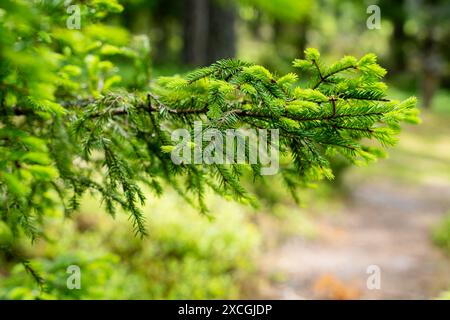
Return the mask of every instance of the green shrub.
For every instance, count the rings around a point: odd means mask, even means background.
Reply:
[[[170,194],[168,199],[164,199],[146,207],[145,211],[152,212],[152,227],[148,237],[142,240],[133,236],[128,224],[123,221],[112,221],[97,209],[93,200],[86,201],[81,214],[75,216],[74,221],[66,220],[63,224],[57,216],[46,223],[49,233],[50,241],[39,241],[32,247],[24,245],[29,255],[34,256],[31,266],[44,281],[44,287],[42,291],[34,278],[29,275],[22,264],[15,265],[7,276],[0,279],[0,299],[199,299],[225,299],[238,298],[242,282],[253,272],[253,261],[258,252],[259,234],[255,226],[246,220],[247,214],[241,206],[228,203],[220,199],[212,199],[214,207],[223,209],[216,210],[213,222],[205,216],[201,216],[193,209],[186,209],[181,199]],[[68,290],[66,283],[68,276],[67,267],[71,265],[78,265],[81,271],[81,290]],[[80,229],[84,230],[80,237]]]
[[[446,254],[450,255],[450,212],[435,226],[432,232],[432,238],[434,243],[443,250]],[[437,299],[450,300],[450,289],[449,291],[443,292]]]
[[[444,250],[447,254],[450,254],[450,214],[446,215],[433,230],[432,234],[433,242],[438,246]]]
[[[445,300],[450,300],[450,289],[449,291],[443,292],[438,298],[438,299]]]

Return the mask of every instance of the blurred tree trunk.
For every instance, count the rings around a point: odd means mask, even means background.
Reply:
[[[399,14],[392,20],[393,24],[393,32],[391,40],[391,46],[392,62],[391,71],[396,72],[401,72],[406,70],[407,64],[406,66],[405,44],[407,37],[404,30],[405,18],[404,14]]]
[[[441,85],[441,81],[445,86],[445,80],[448,75],[447,69],[448,47],[450,36],[448,25],[448,17],[450,13],[450,3],[446,0],[435,0],[421,3],[421,10],[428,13],[423,22],[425,34],[425,38],[422,43],[421,48],[421,55],[422,69],[421,82],[422,104],[423,108],[431,108],[433,98]]]
[[[208,45],[208,49],[207,64],[212,63],[223,58],[233,58],[236,54],[236,33],[235,29],[236,17],[236,9],[233,4],[224,2],[225,1],[209,0],[209,22]]]
[[[191,65],[204,65],[207,61],[208,31],[209,13],[209,7],[208,0],[185,0],[184,3],[185,3],[183,19],[183,63]]]
[[[260,40],[262,37],[261,31],[261,27],[263,23],[262,18],[262,13],[260,9],[256,9],[255,7],[255,15],[254,19],[250,20],[248,23],[250,32],[251,32],[253,38]]]
[[[380,0],[379,5],[382,9],[382,19],[387,18],[393,25],[393,31],[390,40],[390,55],[388,67],[390,74],[397,74],[406,70],[407,66],[407,58],[405,48],[408,38],[404,30],[404,27],[407,17],[405,6],[405,0],[398,0],[394,1],[388,0]]]
[[[180,19],[182,8],[182,3],[177,0],[153,0],[150,2],[132,2],[126,5],[122,16],[124,26],[134,34],[148,34],[151,40],[151,44],[152,58],[156,64],[170,62],[175,54],[170,46],[171,39],[176,36],[174,26]]]
[[[422,75],[422,107],[427,109],[431,109],[432,103],[433,98],[439,86],[439,78],[435,73],[431,72],[428,70],[424,70],[424,71]]]
[[[159,1],[158,4],[155,8],[153,14],[153,19],[155,24],[159,30],[158,35],[154,40],[154,46],[155,54],[154,58],[156,63],[162,63],[167,61],[167,58],[170,54],[169,42],[172,35],[170,31],[170,23],[168,18],[168,14],[166,13],[162,4]]]
[[[295,46],[296,52],[296,57],[300,58],[304,58],[304,52],[307,46],[307,34],[310,24],[309,18],[305,18],[298,22],[284,22],[278,19],[275,20],[272,25],[273,31],[273,35],[272,40],[275,45],[277,52],[278,56],[282,57],[287,60],[290,60],[290,55],[285,52],[283,45],[287,44],[291,44]]]
[[[431,29],[427,32],[427,36],[424,42],[422,49],[422,73],[421,80],[422,106],[425,108],[431,108],[432,104],[432,100],[440,84],[440,80],[442,73],[443,65],[441,56],[439,53],[436,42],[433,38],[433,33]]]
[[[305,19],[298,23],[298,35],[296,39],[296,45],[298,52],[298,57],[300,58],[304,58],[304,52],[307,46],[307,33],[310,23],[309,19]]]
[[[284,36],[286,33],[286,24],[280,20],[279,19],[275,19],[272,24],[272,28],[273,32],[272,37],[272,42],[274,45],[277,56],[281,57],[282,59],[286,58],[285,56],[285,52],[283,49],[283,45],[285,42]]]
[[[222,58],[231,58],[235,56],[236,52],[236,34],[235,30],[236,14],[236,8],[232,4],[214,0],[185,0],[183,36],[183,62],[192,65],[206,65],[214,62]]]

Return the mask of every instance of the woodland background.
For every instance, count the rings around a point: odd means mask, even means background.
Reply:
[[[119,216],[114,220],[103,213],[97,200],[90,197],[83,198],[81,211],[70,220],[49,221],[49,241],[38,241],[32,245],[24,239],[22,249],[53,290],[42,290],[18,262],[6,256],[0,257],[0,299],[44,298],[120,299],[303,298],[347,299],[352,298],[450,298],[450,116],[450,49],[450,2],[410,0],[390,1],[316,0],[184,0],[123,0],[124,11],[108,18],[108,24],[124,27],[131,35],[147,34],[150,40],[148,63],[152,65],[152,77],[182,73],[194,67],[207,65],[221,58],[235,57],[261,64],[280,74],[291,71],[291,60],[302,57],[306,47],[316,47],[331,61],[349,53],[358,57],[368,52],[376,53],[382,66],[388,70],[387,80],[391,96],[401,98],[416,95],[422,108],[422,125],[405,127],[399,145],[390,151],[390,158],[364,168],[350,168],[346,162],[333,162],[337,178],[300,192],[301,206],[295,204],[281,186],[271,184],[251,190],[261,199],[262,207],[254,209],[210,195],[207,200],[212,212],[212,221],[200,215],[173,192],[150,200],[145,208],[150,234],[143,240],[134,236],[126,217]],[[82,290],[70,290],[66,288],[67,265],[80,265],[82,276]],[[378,265],[382,272],[381,290],[366,289],[367,269],[368,265]],[[381,29],[367,29],[367,6],[377,4],[381,9]],[[125,65],[118,70],[123,79],[129,79]]]

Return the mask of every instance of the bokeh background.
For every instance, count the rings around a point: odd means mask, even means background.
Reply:
[[[368,52],[376,53],[382,66],[388,70],[387,80],[392,98],[418,97],[424,123],[417,126],[406,126],[400,136],[398,146],[389,151],[390,157],[368,167],[354,168],[341,161],[332,162],[337,176],[334,181],[319,184],[300,193],[301,206],[297,205],[279,182],[271,180],[265,185],[254,186],[251,181],[244,182],[261,200],[261,208],[253,209],[212,195],[207,199],[212,212],[210,219],[200,215],[175,194],[170,192],[159,198],[151,197],[145,209],[150,232],[145,240],[135,238],[125,214],[114,219],[102,212],[98,199],[87,197],[83,200],[82,210],[69,221],[56,217],[48,222],[49,237],[32,245],[24,241],[21,249],[41,272],[51,290],[42,290],[17,261],[3,257],[0,266],[0,298],[167,299],[254,298],[287,299],[319,298],[336,299],[417,299],[450,298],[450,21],[450,2],[443,0],[374,0],[368,1],[346,0],[123,0],[124,11],[109,18],[108,23],[121,27],[135,35],[145,34],[150,38],[152,77],[182,73],[196,66],[206,65],[222,58],[235,57],[261,64],[280,74],[291,71],[291,60],[302,57],[305,47],[317,47],[325,59],[331,61],[346,54],[360,56]],[[82,290],[67,290],[67,265],[79,265],[82,273]],[[366,285],[367,267],[377,265],[381,271],[381,290],[369,290]],[[368,29],[366,21],[373,14],[367,12],[368,5],[380,7],[380,29]],[[118,71],[127,80],[127,67]]]

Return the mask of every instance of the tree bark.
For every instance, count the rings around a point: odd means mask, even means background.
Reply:
[[[404,31],[404,26],[405,20],[403,16],[393,19],[393,34],[391,40],[392,60],[392,64],[391,71],[398,72],[403,72],[406,68],[406,60],[405,49],[406,35]]]
[[[422,49],[422,73],[421,80],[422,102],[422,107],[430,109],[432,105],[432,101],[435,94],[439,87],[443,69],[444,67],[441,56],[437,49],[437,44],[433,37],[433,32],[431,27],[427,32],[427,36],[424,42]]]
[[[236,9],[234,5],[216,0],[186,0],[183,21],[183,40],[184,44],[183,53],[183,62],[190,65],[201,66],[210,64],[222,58],[230,58],[235,57],[236,51],[236,34],[235,30],[236,14]]]
[[[207,60],[208,32],[209,11],[208,0],[185,0],[185,6],[183,18],[183,61],[185,64],[198,66],[206,64]]]
[[[235,29],[236,17],[236,7],[232,4],[214,0],[209,0],[209,22],[208,47],[207,64],[212,63],[220,59],[227,58],[233,58],[236,54],[236,33]]]

